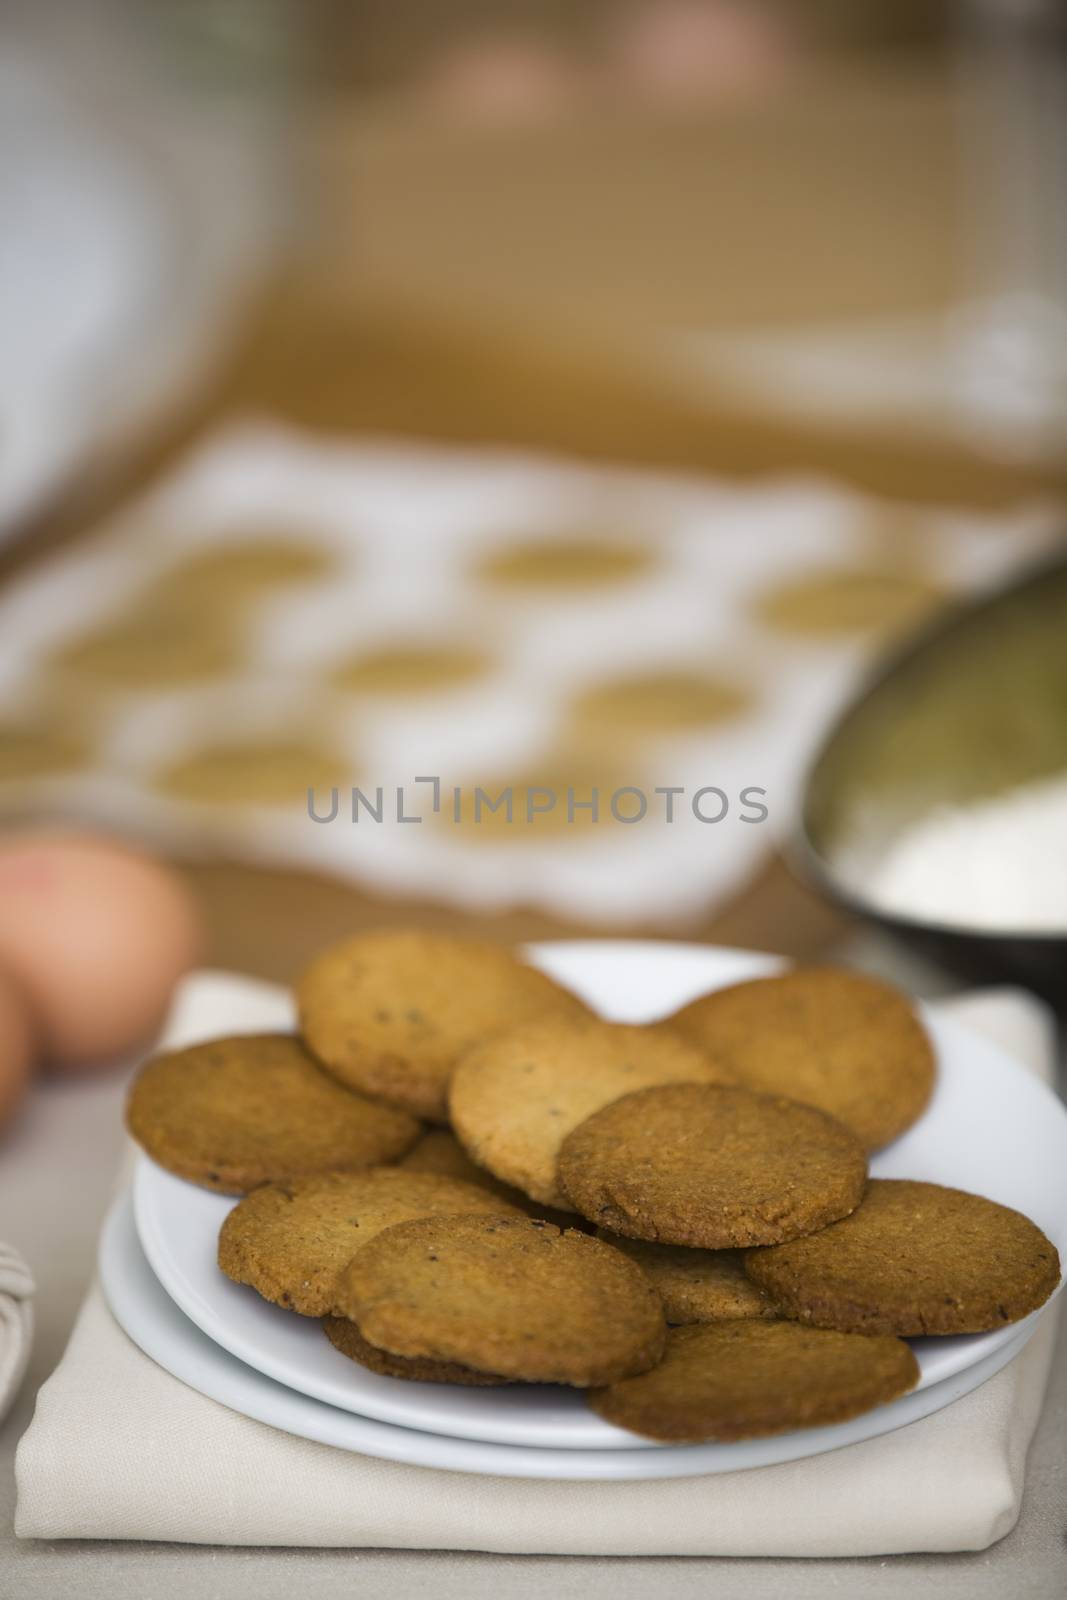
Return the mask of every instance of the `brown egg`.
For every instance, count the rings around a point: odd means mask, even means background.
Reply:
[[[9,1122],[22,1099],[29,1081],[33,1057],[33,1032],[27,1004],[15,982],[0,972],[0,1131]]]
[[[0,842],[0,967],[23,989],[45,1062],[60,1069],[75,1070],[121,1057],[151,1040],[162,1021],[175,983],[196,961],[200,939],[199,921],[191,898],[179,878],[150,857],[108,839],[81,833],[13,834]]]

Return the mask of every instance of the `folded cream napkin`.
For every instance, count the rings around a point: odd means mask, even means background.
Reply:
[[[14,1398],[28,1362],[32,1340],[33,1322],[32,1296],[35,1288],[28,1268],[14,1248],[0,1243],[0,1420],[5,1415]]]
[[[992,1380],[944,1410],[897,1432],[808,1460],[721,1476],[622,1483],[534,1481],[459,1474],[380,1461],[297,1439],[230,1411],[187,1387],[154,1364],[121,1332],[94,1287],[59,1367],[40,1393],[36,1415],[19,1448],[17,1532],[24,1537],[168,1540],[203,1544],[427,1548],[562,1554],[848,1556],[986,1548],[1010,1530],[1019,1515],[1027,1451],[1040,1413],[1052,1351],[1055,1316],[1049,1313],[1024,1351]],[[1041,1007],[1020,992],[1000,991],[954,1001],[948,1008],[962,1023],[986,1032],[1045,1077],[1051,1070],[1051,1032]]]

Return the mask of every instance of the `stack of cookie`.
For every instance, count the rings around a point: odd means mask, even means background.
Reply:
[[[150,1060],[131,1090],[128,1126],[152,1158],[180,1176],[240,1199],[221,1226],[218,1261],[223,1272],[293,1314],[322,1318],[327,1337],[345,1356],[386,1377],[460,1384],[559,1383],[581,1387],[600,1416],[648,1438],[676,1441],[744,1438],[843,1420],[904,1393],[919,1377],[908,1336],[986,1331],[1029,1314],[1059,1283],[1058,1253],[1032,1221],[992,1201],[928,1183],[868,1180],[868,1156],[916,1121],[935,1087],[935,1060],[924,1027],[903,995],[867,977],[826,970],[796,971],[715,991],[664,1020],[640,1026],[603,1021],[552,979],[494,946],[401,931],[353,939],[321,956],[296,985],[301,1034],[222,1039]]]

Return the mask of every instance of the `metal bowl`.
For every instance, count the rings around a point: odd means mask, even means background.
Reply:
[[[864,862],[873,867],[906,828],[944,806],[961,807],[1057,773],[1067,773],[1067,555],[1060,553],[995,593],[952,610],[880,666],[831,729],[814,758],[803,787],[795,857],[802,872],[838,902],[941,965],[972,980],[1022,983],[1067,1013],[1067,911],[1053,929],[969,924],[966,915],[933,919],[921,908],[881,905],[864,873]],[[1067,857],[1067,823],[1062,848]]]

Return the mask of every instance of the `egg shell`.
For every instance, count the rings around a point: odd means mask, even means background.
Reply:
[[[69,1071],[123,1057],[151,1040],[159,1029],[177,980],[196,962],[200,945],[200,923],[192,898],[178,876],[146,854],[99,836],[56,832],[12,835],[0,842],[0,967],[22,988],[46,1064]]]

